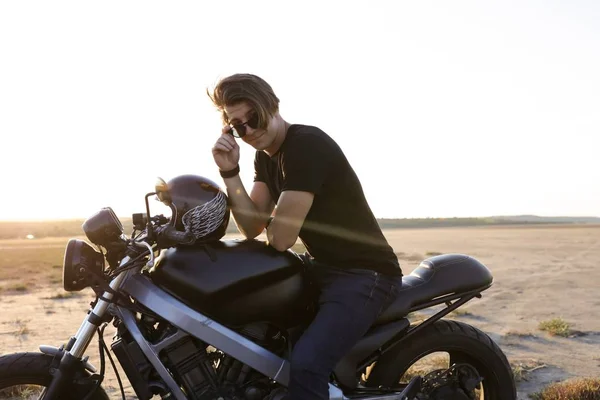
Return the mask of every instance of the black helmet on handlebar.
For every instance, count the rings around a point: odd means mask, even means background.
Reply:
[[[217,241],[224,236],[229,222],[230,212],[227,196],[215,182],[201,176],[193,175],[180,175],[167,182],[169,196],[176,212],[172,217],[175,221],[175,228],[180,231],[184,231],[195,239],[194,243]]]

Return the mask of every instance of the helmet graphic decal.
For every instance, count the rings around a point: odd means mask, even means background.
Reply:
[[[182,217],[182,222],[186,232],[190,232],[196,240],[203,238],[218,229],[223,222],[227,210],[228,212],[226,195],[222,192],[218,191],[215,197],[209,201],[201,205],[195,207],[186,212]]]

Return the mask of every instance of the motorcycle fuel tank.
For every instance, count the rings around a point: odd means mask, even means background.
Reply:
[[[225,324],[233,326],[259,321],[267,321],[275,323],[282,327],[295,326],[308,313],[309,295],[304,279],[303,264],[299,257],[291,251],[280,252],[260,241],[252,240],[229,240],[216,242],[206,246],[182,247],[163,250],[150,274],[151,278],[156,284],[193,308]]]

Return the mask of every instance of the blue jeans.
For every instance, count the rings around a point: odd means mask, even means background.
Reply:
[[[340,269],[317,264],[309,272],[319,291],[318,303],[319,307],[314,319],[295,345],[292,353],[288,400],[306,400],[329,399],[329,382],[331,373],[336,365],[367,332],[381,312],[394,301],[402,282],[401,277],[389,276],[371,270],[357,269]]]

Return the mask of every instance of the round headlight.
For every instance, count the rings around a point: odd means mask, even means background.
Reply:
[[[98,213],[89,218],[83,223],[82,227],[87,237],[92,243],[105,247],[109,244],[116,241],[123,232],[123,226],[114,212],[109,206],[101,209]]]
[[[79,291],[89,286],[95,286],[98,279],[102,279],[102,275],[104,270],[104,256],[84,241],[76,239],[70,239],[67,245],[64,258],[63,269],[63,286],[65,291]]]

